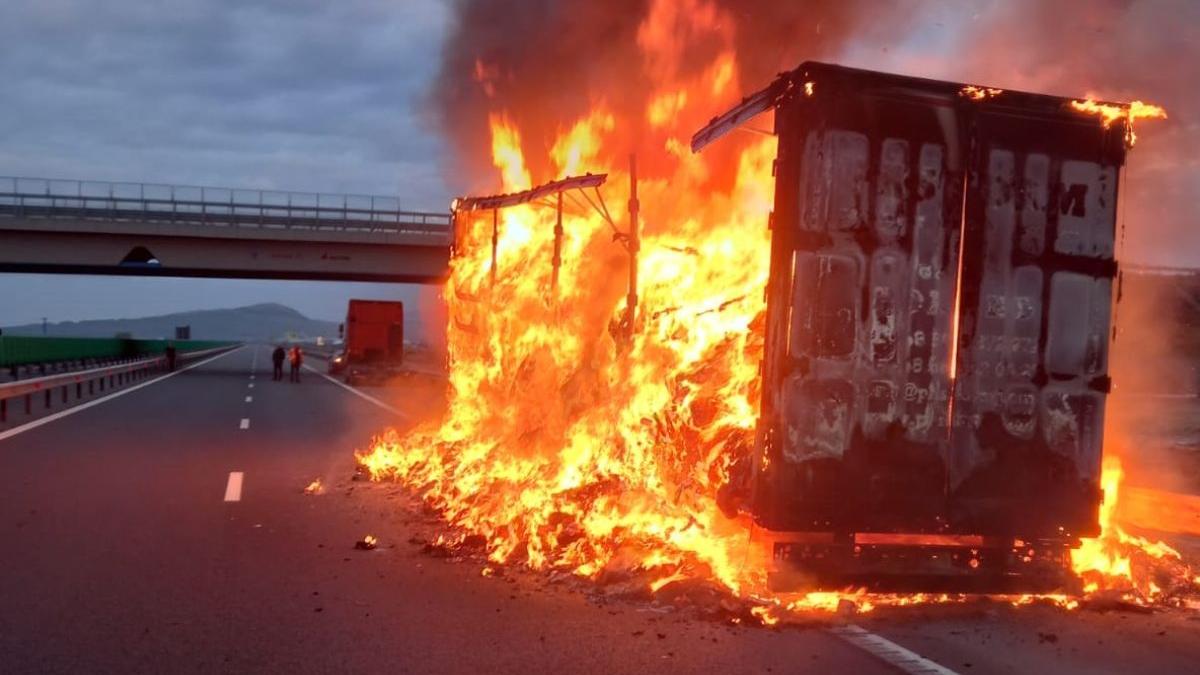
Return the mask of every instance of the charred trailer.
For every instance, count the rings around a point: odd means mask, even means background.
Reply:
[[[1064,587],[1071,548],[1099,532],[1100,472],[1116,269],[1114,250],[1118,180],[1126,151],[1127,124],[1078,111],[1069,99],[806,63],[713,122],[692,139],[696,150],[757,113],[773,109],[778,142],[759,443],[749,474],[748,506],[758,524],[771,534],[776,588],[856,585],[878,590],[1041,590]]]

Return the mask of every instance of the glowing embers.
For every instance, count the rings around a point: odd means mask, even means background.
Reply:
[[[1003,93],[1002,89],[988,87],[984,87],[972,85],[968,85],[959,90],[959,95],[973,100],[980,101],[996,97]]]

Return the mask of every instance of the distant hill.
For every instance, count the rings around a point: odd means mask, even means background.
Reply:
[[[138,318],[49,323],[45,334],[50,336],[69,337],[111,337],[127,333],[130,337],[143,339],[173,338],[176,326],[190,325],[192,339],[206,340],[269,341],[291,336],[300,339],[337,336],[337,323],[309,318],[289,307],[273,302],[229,309],[201,310]],[[42,324],[29,324],[2,328],[5,335],[42,335]]]

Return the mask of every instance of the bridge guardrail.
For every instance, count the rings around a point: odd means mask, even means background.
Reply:
[[[367,195],[342,195],[133,183],[124,183],[15,177],[0,177],[0,215],[23,217],[64,217],[105,220],[132,220],[218,226],[248,226],[270,229],[334,230],[450,236],[451,216],[447,213],[402,210],[398,198]]]
[[[83,398],[83,385],[87,385],[88,395],[95,393],[97,382],[101,391],[117,387],[127,383],[133,379],[141,379],[148,375],[149,371],[160,369],[166,365],[166,357],[159,355],[86,370],[51,375],[0,384],[0,422],[6,422],[8,417],[7,403],[9,399],[25,397],[25,414],[32,414],[32,396],[39,393],[44,395],[46,408],[52,407],[54,391],[61,389],[61,399],[64,404],[69,402],[69,388],[75,386],[76,401]],[[179,354],[179,360],[189,360],[234,349],[239,345],[229,345]]]

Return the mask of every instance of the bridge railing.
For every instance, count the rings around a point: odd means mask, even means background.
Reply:
[[[450,214],[404,210],[395,197],[346,194],[342,195],[139,183],[123,183],[0,176],[0,216],[97,219],[297,230],[329,230],[450,236]]]

